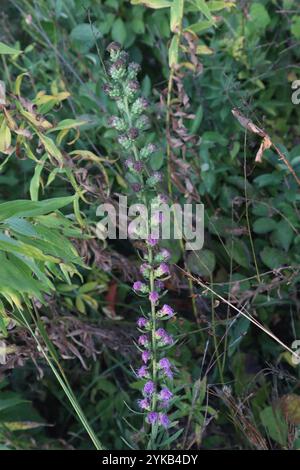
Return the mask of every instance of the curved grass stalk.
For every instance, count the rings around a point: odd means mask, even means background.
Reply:
[[[238,308],[215,291],[206,284],[199,279],[191,275],[179,266],[177,264],[177,268],[183,272],[187,276],[191,277],[191,279],[203,288],[211,293],[223,302],[240,314],[246,318],[252,323],[265,333],[281,346],[287,351],[292,354],[292,356],[299,360],[298,354],[289,347],[282,341],[273,333],[265,327],[248,312],[246,310],[242,310]]]
[[[50,358],[29,323],[26,317],[20,308],[18,311],[21,317],[25,327],[26,327],[34,339],[37,345],[38,349],[42,354],[68,399],[76,414],[79,420],[89,436],[93,444],[97,450],[105,450],[102,444],[97,437],[95,433],[89,423],[74,394],[60,365],[49,347],[49,351],[53,358]],[[37,323],[35,322],[38,329],[43,339],[46,344],[50,342],[51,346],[52,344],[48,336],[45,338],[45,334],[47,335],[46,331],[41,331]],[[56,368],[53,362],[55,362],[57,366]]]

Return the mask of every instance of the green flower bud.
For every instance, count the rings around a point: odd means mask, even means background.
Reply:
[[[126,124],[124,120],[117,116],[111,116],[108,120],[108,124],[112,127],[116,129],[118,131],[122,132],[126,130]]]
[[[148,178],[146,182],[148,186],[153,187],[155,187],[158,183],[162,181],[162,174],[158,172],[155,172]]]
[[[117,60],[118,60],[121,50],[121,45],[117,42],[111,42],[107,47],[106,51],[107,50],[109,52],[111,61],[114,62]]]
[[[129,80],[131,81],[128,81],[124,88],[124,91],[125,95],[130,101],[134,99],[140,87],[138,81],[134,80]]]
[[[138,137],[139,136],[139,132],[137,128],[135,127],[134,127],[130,129],[128,133],[128,136],[131,141],[135,141]]]
[[[118,141],[121,146],[126,150],[129,150],[132,144],[131,140],[125,135],[123,134],[119,136],[118,137]]]
[[[140,150],[140,158],[142,159],[146,159],[152,154],[156,151],[156,146],[153,144],[151,143],[147,145]]]
[[[109,74],[113,80],[118,81],[122,79],[126,74],[126,65],[125,61],[119,58],[119,59],[110,66],[109,70]]]
[[[136,77],[137,75],[140,70],[140,65],[134,62],[130,62],[128,66],[128,78],[131,80],[136,79]]]
[[[132,114],[141,114],[148,106],[148,102],[145,98],[141,97],[140,97],[136,99],[132,105],[131,110]]]
[[[145,130],[145,129],[149,128],[150,124],[150,120],[149,119],[146,115],[141,115],[136,121],[136,127],[141,130]]]

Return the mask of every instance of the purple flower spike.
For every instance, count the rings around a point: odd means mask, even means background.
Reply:
[[[173,378],[173,374],[171,370],[171,368],[165,368],[163,371],[165,376],[169,378],[171,381]]]
[[[150,360],[151,356],[151,355],[150,351],[146,350],[142,352],[142,360],[145,364]]]
[[[147,416],[147,420],[149,424],[155,424],[158,420],[158,413],[156,412],[149,412]]]
[[[159,280],[156,280],[155,282],[155,286],[158,291],[159,291],[163,290],[165,286],[163,281]]]
[[[171,254],[169,250],[164,248],[164,249],[161,250],[160,254],[162,258],[166,261],[170,259],[171,255]]]
[[[171,368],[172,366],[170,362],[167,358],[163,358],[159,361],[158,365],[159,367],[162,371],[164,375],[170,379],[173,379],[173,374]]]
[[[166,387],[164,387],[161,391],[159,395],[159,399],[163,401],[169,401],[172,397],[173,395],[171,391]]]
[[[166,331],[162,328],[160,328],[156,331],[156,335],[158,338],[162,338],[167,335]]]
[[[137,193],[141,191],[142,187],[140,183],[132,183],[131,187],[133,191],[133,192]]]
[[[133,167],[133,163],[132,159],[126,159],[125,161],[125,165],[127,168],[131,168]]]
[[[155,271],[155,275],[158,277],[168,275],[170,275],[170,270],[169,266],[165,263],[161,263],[157,269]]]
[[[173,340],[172,336],[167,334],[164,338],[163,341],[165,346],[166,345],[172,345],[174,341]]]
[[[173,344],[173,340],[171,336],[162,328],[159,328],[156,332],[156,334],[157,338],[161,341],[163,345],[169,345]]]
[[[171,257],[171,253],[166,249],[164,248],[156,254],[155,258],[155,262],[158,263],[163,263],[168,261]]]
[[[171,368],[171,364],[169,360],[170,359],[163,357],[165,358],[162,358],[159,362],[159,367],[163,369],[170,368]]]
[[[160,317],[161,316],[166,316],[170,318],[174,316],[175,314],[173,308],[166,304],[165,303],[158,313]]]
[[[153,303],[155,303],[159,300],[159,296],[158,292],[155,291],[151,291],[153,292],[150,292],[149,296],[149,300]]]
[[[140,172],[142,171],[144,166],[142,162],[138,161],[136,161],[135,163],[134,161],[133,167],[136,172]]]
[[[161,173],[157,171],[152,174],[152,178],[155,179],[156,182],[161,182],[162,180],[162,173]]]
[[[173,308],[165,303],[163,297],[166,293],[166,284],[173,267],[168,264],[172,254],[172,246],[169,250],[160,246],[161,238],[158,228],[165,223],[165,208],[170,208],[172,202],[169,197],[160,193],[160,187],[165,178],[163,173],[159,171],[152,171],[150,158],[152,154],[158,150],[155,144],[148,142],[148,138],[142,138],[142,132],[149,128],[150,120],[144,111],[149,107],[148,103],[140,94],[141,87],[137,79],[137,74],[140,68],[138,64],[129,62],[128,54],[123,51],[120,44],[113,42],[108,47],[110,57],[109,61],[108,72],[112,82],[105,84],[104,89],[109,98],[115,101],[118,113],[110,118],[108,122],[109,126],[117,131],[117,139],[119,144],[124,152],[125,168],[131,195],[138,203],[144,195],[151,208],[151,213],[147,217],[147,226],[142,228],[133,223],[128,225],[128,235],[130,239],[143,239],[146,247],[139,247],[141,259],[139,273],[132,287],[132,293],[146,301],[146,305],[137,316],[136,323],[137,336],[134,341],[138,351],[139,364],[134,367],[134,376],[142,381],[140,397],[136,404],[143,411],[145,422],[154,427],[155,433],[158,426],[168,428],[170,424],[167,414],[169,406],[174,400],[172,391],[168,387],[176,370],[175,366],[168,360],[166,351],[174,342],[172,336],[160,325],[175,315]]]
[[[133,288],[133,289],[137,291],[141,289],[143,283],[140,281],[136,281],[135,283],[134,281]]]
[[[145,328],[149,323],[147,319],[143,317],[139,317],[141,318],[138,318],[137,323],[138,327],[141,328]]]
[[[139,336],[138,340],[138,344],[145,347],[148,346],[149,341],[147,336],[146,335],[142,335],[140,336]]]
[[[154,247],[158,244],[158,239],[154,238],[150,236],[150,238],[149,236],[147,242],[149,246]]]
[[[153,381],[148,381],[144,386],[143,391],[145,395],[150,396],[154,393],[155,389],[155,385]]]
[[[148,291],[148,288],[145,283],[144,283],[140,281],[136,281],[135,283],[134,281],[133,288],[136,292],[145,293]]]
[[[170,421],[166,414],[161,413],[159,416],[159,420],[161,425],[166,428],[168,428],[170,424]]]
[[[149,372],[147,367],[146,366],[142,366],[138,369],[137,374],[137,376],[140,378],[145,378],[149,377]]]
[[[138,404],[141,409],[144,410],[149,410],[150,406],[150,403],[148,399],[146,398],[138,400]]]
[[[151,269],[151,266],[147,263],[143,263],[140,267],[140,271],[142,275],[146,278],[149,278],[150,273]]]

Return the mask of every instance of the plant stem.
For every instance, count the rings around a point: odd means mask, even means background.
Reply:
[[[174,73],[174,69],[172,68],[170,72],[168,83],[167,102],[166,118],[167,150],[166,148],[167,154],[167,169],[168,191],[169,195],[172,199],[172,184],[171,175],[172,171],[171,164],[171,157],[170,134],[170,116],[171,112],[170,108],[171,102],[171,98],[173,85]]]
[[[156,338],[155,334],[156,332],[156,313],[155,306],[154,302],[151,302],[151,325],[152,327],[151,332],[152,368],[152,379],[155,385],[155,389],[156,391],[157,373],[157,361],[156,342]],[[150,450],[155,450],[155,443],[157,432],[157,423],[153,423],[151,430],[151,437],[148,447],[151,445]],[[150,274],[150,277],[149,281],[150,285],[150,291],[153,292],[154,290],[154,272],[152,267]],[[152,398],[151,407],[151,411],[156,411],[156,393],[154,393]],[[151,266],[153,259],[153,251],[149,246],[148,251],[148,259]]]
[[[215,298],[213,288],[213,278],[214,277],[210,276],[210,284],[212,287],[212,302],[211,311],[212,317],[211,322],[212,326],[213,340],[216,357],[217,367],[218,365],[218,370],[221,382],[224,386],[224,380],[222,364],[220,358],[219,350],[219,346],[217,340],[216,324],[215,305],[214,306]]]
[[[153,383],[155,384],[155,389],[156,391],[157,373],[157,362],[156,339],[155,332],[156,334],[156,311],[154,302],[151,302],[151,323],[152,327],[151,334],[151,354],[152,376]],[[153,260],[153,250],[149,245],[148,250],[148,261],[151,266],[149,281],[150,292],[153,292],[155,289],[155,284],[154,271],[152,266]],[[155,450],[156,446],[155,440],[156,442],[157,432],[158,428],[156,423],[151,424],[151,433],[147,448],[149,450]],[[129,107],[128,100],[125,96],[124,101],[125,114],[129,127],[133,126],[130,112]],[[151,411],[154,412],[156,411],[157,402],[156,393],[154,393],[152,397],[151,404]],[[139,153],[136,145],[132,142],[132,149],[135,160],[138,161],[139,159]],[[148,203],[145,194],[143,194],[143,200],[146,207],[148,208]],[[142,184],[142,187],[144,187],[144,179],[142,175],[140,175],[140,180]],[[150,236],[149,229],[149,219],[148,222],[148,233]]]

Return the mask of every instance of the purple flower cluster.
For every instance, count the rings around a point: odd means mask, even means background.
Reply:
[[[170,275],[170,269],[166,261],[170,256],[168,250],[163,249],[158,251],[156,255],[149,260],[149,256],[147,256],[147,262],[143,263],[140,268],[140,272],[148,283],[148,295],[151,307],[151,311],[148,315],[138,318],[137,322],[138,328],[142,330],[142,333],[138,340],[138,344],[141,348],[141,357],[143,365],[137,370],[137,376],[142,379],[147,379],[143,389],[143,399],[138,401],[139,407],[143,410],[148,412],[146,421],[150,424],[156,424],[165,427],[169,426],[169,419],[164,411],[170,407],[173,394],[165,383],[173,379],[173,367],[171,361],[163,354],[165,347],[169,346],[173,344],[173,338],[166,330],[159,325],[160,320],[165,320],[173,317],[175,313],[172,307],[166,304],[159,307],[160,302],[164,285],[160,278]],[[153,377],[152,359],[153,358],[153,341],[155,342],[156,364],[156,373]],[[140,292],[144,282],[138,281],[134,283],[134,290]],[[154,319],[152,315],[154,310],[155,314]]]
[[[174,310],[169,305],[160,303],[165,291],[164,281],[170,276],[170,266],[166,263],[170,260],[171,254],[166,248],[159,249],[159,240],[154,236],[149,236],[146,240],[146,252],[139,271],[143,277],[144,281],[137,280],[133,285],[133,290],[138,295],[149,299],[149,312],[145,313],[137,319],[137,326],[140,332],[137,342],[137,346],[141,353],[141,364],[135,373],[138,378],[145,381],[142,392],[143,396],[138,402],[140,409],[146,413],[146,419],[149,424],[161,426],[165,428],[169,427],[170,422],[166,412],[171,405],[173,396],[167,385],[173,377],[173,366],[165,354],[166,348],[173,344],[173,338],[160,324],[162,320],[171,319],[175,314]],[[148,143],[142,147],[142,135],[149,122],[148,117],[143,113],[149,106],[147,101],[139,95],[140,86],[137,78],[137,74],[140,68],[138,64],[128,62],[128,55],[123,51],[118,43],[114,42],[107,47],[111,59],[108,68],[109,82],[105,84],[104,89],[105,93],[116,102],[120,116],[112,116],[108,121],[108,125],[119,133],[117,138],[123,153],[128,182],[133,196],[140,200],[145,198],[145,190],[149,188],[150,194],[154,191],[158,194],[152,199],[157,210],[153,218],[154,226],[163,223],[162,215],[159,210],[159,204],[168,204],[165,196],[159,194],[158,188],[163,179],[162,173],[156,171],[152,173],[146,162],[157,149],[153,143]],[[147,229],[153,223],[150,218]],[[150,229],[145,233],[151,233]]]
[[[153,425],[154,424],[159,424],[163,426],[164,428],[168,428],[170,424],[170,423],[169,419],[167,415],[163,413],[158,413],[154,411],[148,413],[147,418],[148,423]]]

